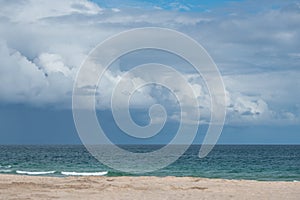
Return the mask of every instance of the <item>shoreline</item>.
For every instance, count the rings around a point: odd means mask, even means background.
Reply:
[[[105,177],[109,178],[128,177],[152,177],[163,178],[167,177],[180,178],[186,178],[207,179],[220,180],[235,181],[247,181],[268,182],[300,182],[300,180],[285,180],[263,179],[254,179],[248,178],[250,179],[240,178],[229,178],[215,177],[187,176],[165,175],[109,175],[109,171],[89,172],[67,172],[63,171],[58,174],[54,174],[57,172],[55,171],[36,172],[34,171],[26,171],[16,170],[20,173],[0,173],[0,178],[3,174],[3,176],[9,175],[7,176],[14,176],[35,177],[40,177],[61,178],[65,178],[72,177],[76,178],[76,177],[80,178],[87,177]]]
[[[185,177],[178,177],[168,176],[164,177],[146,176],[122,176],[118,177],[98,176],[79,176],[59,177],[39,176],[17,175],[10,175],[0,174],[0,199],[181,199],[267,199],[300,199],[300,182],[274,181],[238,180]]]

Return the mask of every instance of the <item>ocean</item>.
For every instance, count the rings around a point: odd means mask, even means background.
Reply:
[[[213,178],[236,179],[242,179],[276,181],[300,181],[300,145],[217,145],[207,157],[201,159],[198,157],[199,145],[192,145],[177,161],[165,168],[150,173],[140,174],[138,175],[155,176],[184,176]],[[83,145],[2,145],[0,148],[0,174],[20,174],[63,177],[71,175],[127,176],[138,176],[135,174],[125,173],[110,168],[102,164],[89,154]],[[139,152],[152,151],[161,147],[158,145],[128,145],[120,147],[135,152]]]

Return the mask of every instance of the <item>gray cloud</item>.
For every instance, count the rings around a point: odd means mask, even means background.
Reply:
[[[300,113],[299,97],[300,85],[299,81],[300,73],[300,12],[299,3],[291,1],[287,2],[277,1],[264,1],[259,8],[253,5],[258,2],[249,1],[230,3],[226,6],[204,12],[179,12],[180,5],[164,6],[170,9],[158,9],[157,5],[148,5],[151,9],[135,8],[112,5],[108,8],[102,7],[88,1],[71,0],[61,1],[24,1],[0,1],[0,101],[7,103],[27,103],[35,105],[54,104],[69,106],[73,83],[77,71],[82,61],[91,49],[97,44],[113,34],[131,28],[149,26],[156,26],[172,28],[183,32],[191,36],[201,43],[208,51],[216,62],[223,75],[228,95],[228,123],[243,123],[247,122],[258,123],[299,123]],[[209,118],[209,97],[202,82],[196,78],[191,70],[185,70],[186,75],[193,87],[198,93],[198,98],[205,117]],[[118,67],[114,71],[110,71],[107,75],[104,89],[111,88],[119,79],[122,73]],[[139,95],[140,99],[135,99],[139,107],[144,98],[151,103],[157,97],[149,90],[145,90],[143,95]],[[101,100],[99,106],[103,108],[107,105],[109,92],[99,92]],[[190,10],[196,9],[194,5],[189,5]]]

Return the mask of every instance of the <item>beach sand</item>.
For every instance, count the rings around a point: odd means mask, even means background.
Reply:
[[[178,199],[182,200],[189,199],[277,199],[300,199],[300,182],[273,182],[259,181],[237,180],[212,179],[184,177],[64,177],[66,178],[52,177],[24,176],[16,175],[0,175],[0,199],[68,199],[129,199],[127,200],[142,199]]]

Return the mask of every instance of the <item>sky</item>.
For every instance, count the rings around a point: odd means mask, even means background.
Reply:
[[[224,129],[219,140],[219,144],[300,144],[300,1],[262,0],[253,0],[211,1],[207,0],[179,1],[162,0],[158,1],[115,0],[111,1],[63,0],[42,1],[38,0],[18,0],[14,1],[0,0],[0,144],[79,144],[80,140],[74,125],[71,108],[73,84],[82,62],[96,45],[113,35],[132,28],[151,27],[160,27],[173,29],[184,33],[197,41],[206,49],[220,70],[226,90],[226,119]],[[156,60],[180,70],[191,85],[197,96],[200,105],[201,117],[199,130],[194,142],[201,143],[210,118],[210,96],[202,79],[186,63],[171,55],[161,52],[144,51],[131,53],[114,62],[99,86],[97,98],[97,115],[109,138],[116,143],[166,143],[173,137],[173,133],[178,126],[178,104],[170,92],[161,87],[153,86],[145,88],[134,95],[130,106],[131,115],[136,124],[145,125],[149,122],[148,107],[155,103],[160,103],[165,106],[169,114],[167,123],[161,133],[146,142],[123,134],[114,123],[109,106],[111,92],[125,71],[136,65]]]

